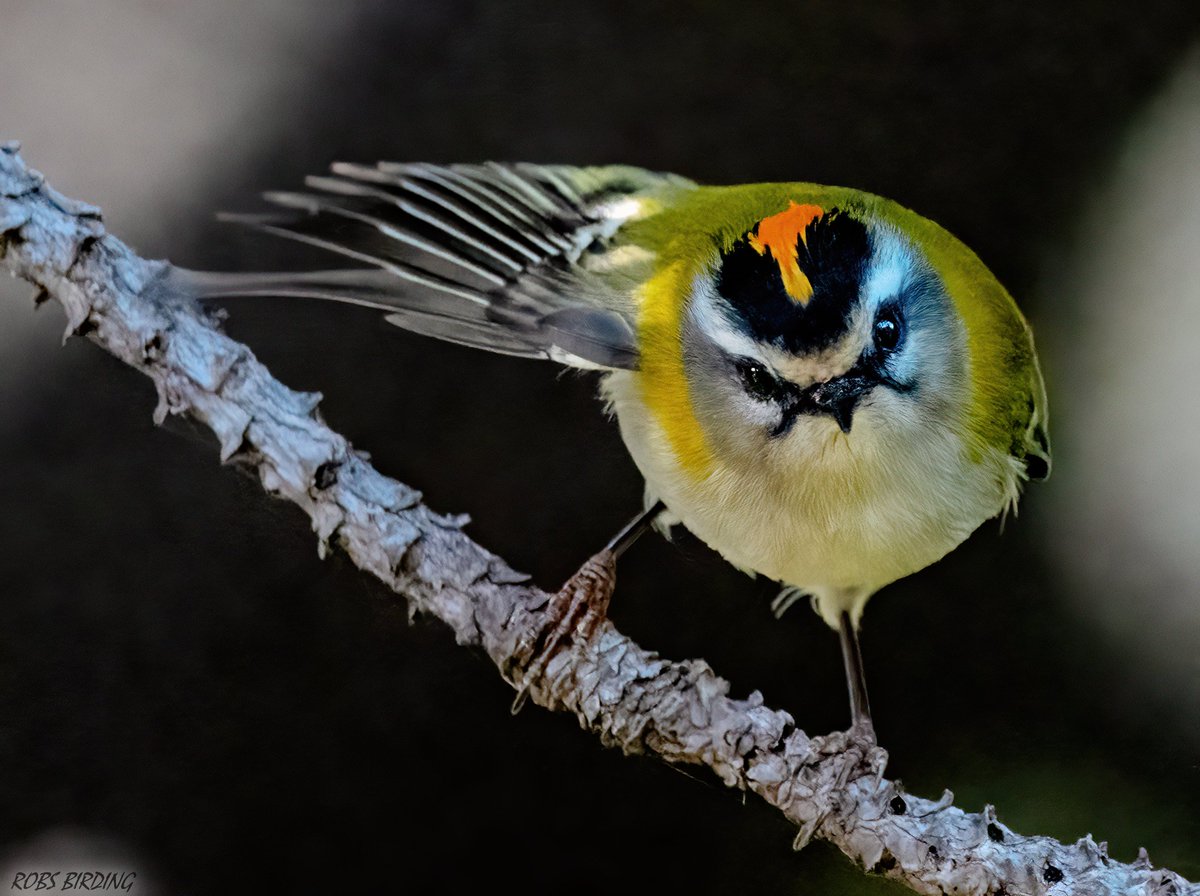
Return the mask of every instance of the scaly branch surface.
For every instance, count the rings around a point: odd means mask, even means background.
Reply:
[[[379,473],[317,414],[319,396],[294,392],[273,378],[248,348],[222,334],[217,316],[167,288],[167,262],[143,260],[103,229],[99,209],[60,196],[24,164],[14,143],[0,147],[0,265],[37,286],[37,298],[58,300],[67,314],[67,335],[83,335],[153,380],[159,394],[155,420],[182,413],[210,427],[218,438],[222,462],[235,461],[255,469],[266,492],[295,503],[309,515],[322,552],[335,545],[420,611],[441,618],[461,644],[483,649],[510,683],[520,681],[546,637],[545,613],[550,597],[462,533],[465,518],[440,515],[423,505],[419,492]],[[1132,865],[1114,861],[1090,836],[1074,844],[1016,833],[998,821],[991,807],[973,814],[954,807],[949,791],[938,801],[911,796],[883,776],[887,754],[861,731],[808,736],[785,711],[768,708],[757,691],[740,700],[729,695],[729,685],[701,660],[670,661],[644,649],[605,622],[581,627],[549,660],[528,693],[532,703],[572,714],[608,746],[710,768],[726,785],[758,794],[798,826],[797,849],[816,837],[833,843],[862,868],[903,882],[922,894],[1077,894],[1081,896],[1200,896],[1200,888],[1166,869],[1153,869],[1144,851]]]

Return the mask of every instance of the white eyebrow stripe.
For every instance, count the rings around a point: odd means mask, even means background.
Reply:
[[[874,310],[891,298],[899,296],[911,279],[916,269],[916,261],[902,237],[890,227],[876,224],[871,233],[871,253],[861,291],[863,304]]]
[[[736,329],[717,305],[718,300],[715,295],[711,285],[703,275],[696,278],[693,288],[693,299],[690,305],[690,312],[695,322],[706,336],[725,352],[733,357],[749,357],[771,366],[763,355],[762,349],[754,339]]]

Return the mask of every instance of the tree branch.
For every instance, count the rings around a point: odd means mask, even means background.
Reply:
[[[248,349],[222,334],[217,316],[167,288],[168,263],[143,260],[104,230],[98,209],[62,197],[24,164],[14,143],[0,148],[0,261],[6,269],[38,286],[38,300],[54,297],[67,312],[67,336],[80,333],[153,380],[159,393],[155,420],[184,413],[213,429],[223,462],[236,461],[256,470],[265,491],[293,502],[309,514],[323,554],[334,544],[409,602],[410,609],[436,616],[451,627],[459,643],[483,648],[509,683],[517,682],[548,633],[544,630],[549,597],[461,532],[466,518],[440,516],[426,507],[417,491],[378,473],[317,415],[318,395],[293,392],[273,378]],[[728,697],[729,685],[700,660],[671,662],[641,648],[607,622],[577,629],[531,685],[530,699],[547,708],[570,712],[605,744],[679,763],[705,765],[731,787],[755,792],[798,826],[797,849],[816,837],[830,841],[864,869],[902,881],[919,893],[1200,896],[1200,887],[1165,869],[1153,869],[1144,851],[1132,865],[1113,861],[1090,836],[1074,844],[1018,835],[997,820],[991,806],[976,814],[956,808],[948,791],[937,802],[908,795],[883,775],[887,754],[860,731],[808,736],[784,712],[766,707],[757,691],[743,700]]]

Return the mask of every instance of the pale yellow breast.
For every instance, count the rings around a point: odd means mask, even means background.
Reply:
[[[806,417],[776,454],[726,459],[706,449],[712,463],[698,476],[676,453],[673,439],[643,398],[637,373],[622,371],[605,378],[604,390],[618,417],[623,439],[649,488],[689,530],[736,566],[818,595],[847,594],[866,595],[943,557],[984,521],[1000,512],[1012,487],[1010,463],[998,456],[975,461],[951,432],[923,434],[919,445],[907,444],[903,433],[876,434],[864,420],[847,436],[830,419]]]

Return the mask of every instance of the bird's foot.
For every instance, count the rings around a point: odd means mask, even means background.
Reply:
[[[532,685],[542,678],[555,655],[568,644],[587,640],[604,620],[615,585],[615,571],[616,557],[612,550],[606,549],[591,557],[551,598],[543,612],[543,622],[532,643],[523,642],[517,651],[519,670],[516,683],[518,693],[511,708],[514,714],[522,708]]]
[[[856,740],[873,745],[877,745],[877,740],[872,718],[868,715],[852,719],[849,734]]]

